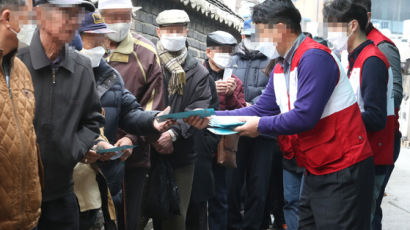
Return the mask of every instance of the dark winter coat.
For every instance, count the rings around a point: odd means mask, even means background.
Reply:
[[[130,134],[146,136],[158,134],[153,125],[153,120],[158,111],[144,111],[141,105],[137,101],[134,95],[125,89],[123,80],[119,73],[102,59],[99,67],[93,69],[97,85],[97,91],[100,97],[102,107],[104,108],[106,121],[103,132],[112,145],[118,140],[116,138],[118,127]]]
[[[193,110],[199,108],[208,108],[211,98],[211,94],[209,84],[209,73],[203,65],[194,58],[189,53],[186,59],[182,66],[186,74],[186,84],[183,90],[183,95],[175,94],[170,96],[167,91],[165,92],[167,105],[171,106],[171,113],[181,112]],[[164,156],[169,159],[174,167],[182,167],[194,163],[195,157],[195,153],[193,149],[193,133],[197,130],[181,120],[179,120],[177,124],[171,127],[178,139],[174,143],[174,152],[168,156]],[[167,86],[170,78],[170,72],[165,68],[163,68],[164,74],[165,86]]]
[[[96,90],[96,86],[90,60],[66,45],[61,52],[57,62],[52,63],[46,55],[40,40],[39,31],[35,32],[30,46],[20,50],[18,55],[30,71],[33,83],[36,104],[34,124],[41,157],[44,167],[45,187],[43,191],[43,202],[57,199],[74,192],[73,171],[74,167],[84,156],[93,145],[100,132],[100,128],[104,123],[104,118],[101,113],[101,104]]]
[[[251,104],[255,104],[264,89],[265,89],[269,79],[263,71],[268,65],[270,61],[268,58],[258,51],[250,51],[244,46],[243,42],[238,45],[231,62],[231,68],[233,68],[233,74],[239,78],[242,82],[244,90],[245,101]]]
[[[200,130],[194,134],[194,150],[198,155],[195,167],[194,177],[193,181],[191,197],[191,202],[196,203],[206,201],[211,198],[214,194],[214,188],[215,183],[212,164],[215,160],[214,156],[217,151],[217,147],[221,137],[213,134],[206,130]],[[219,101],[214,79],[210,76],[209,81],[212,97],[209,108],[219,109]]]

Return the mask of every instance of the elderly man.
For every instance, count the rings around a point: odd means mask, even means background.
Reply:
[[[210,74],[215,82],[220,104],[219,107],[220,110],[231,110],[239,108],[246,107],[246,102],[244,96],[244,91],[242,81],[227,68],[231,61],[234,48],[237,44],[237,40],[229,33],[222,31],[215,31],[207,35],[207,50],[206,48],[207,59],[205,65]],[[228,213],[228,185],[231,181],[227,179],[227,175],[235,174],[238,171],[244,171],[239,169],[234,169],[233,173],[229,173],[227,169],[223,166],[214,161],[212,167],[215,179],[215,196],[209,200],[209,230],[227,229]],[[248,151],[245,155],[249,155]],[[237,157],[237,161],[239,164],[239,160]],[[224,76],[227,74],[231,76]]]
[[[190,21],[186,12],[181,10],[166,10],[159,14],[156,21],[159,26],[157,33],[160,40],[157,45],[161,63],[164,67],[164,72],[165,82],[167,89],[166,94],[167,104],[171,106],[173,112],[180,112],[192,110],[196,108],[208,108],[211,100],[211,94],[209,82],[210,77],[208,72],[205,67],[189,54],[186,42],[188,31],[187,26]],[[159,139],[154,145],[155,149],[166,159],[170,161],[174,169],[173,174],[180,192],[180,207],[181,215],[175,215],[161,221],[162,229],[179,230],[185,230],[185,220],[191,194],[192,185],[194,170],[194,164],[196,156],[193,147],[193,135],[195,131],[188,125],[181,121],[176,125],[172,126],[168,132],[164,132]]]
[[[131,0],[100,0],[98,6],[99,10],[104,18],[108,28],[116,32],[107,35],[106,46],[110,52],[107,58],[108,64],[115,68],[123,78],[125,87],[133,94],[144,109],[148,111],[153,110],[164,110],[164,91],[162,70],[160,65],[158,56],[154,45],[148,40],[141,36],[130,31],[132,19],[132,4]],[[125,167],[125,201],[127,204],[127,229],[134,229],[138,221],[136,217],[140,216],[140,209],[145,176],[150,165],[150,148],[147,140],[143,137],[139,137],[129,134],[121,133],[122,138],[118,140],[121,145],[135,144],[139,146],[134,150],[132,155],[128,153],[129,158],[126,162]],[[122,201],[120,193],[113,194],[117,204]],[[120,227],[123,223],[121,220]]]
[[[104,119],[101,113],[101,107],[96,89],[93,73],[89,59],[77,53],[65,44],[71,41],[78,27],[84,7],[93,8],[82,1],[71,0],[69,6],[65,0],[35,1],[37,15],[38,29],[35,33],[29,47],[21,49],[18,55],[30,71],[35,91],[36,106],[34,125],[40,150],[40,154],[44,165],[45,187],[43,191],[42,211],[38,229],[78,229],[79,216],[78,203],[73,191],[73,168],[81,159],[85,162],[93,160],[97,157],[95,152],[89,152],[99,134],[99,128],[104,124]]]
[[[0,119],[0,164],[2,168],[2,173],[0,173],[0,187],[2,188],[0,194],[0,229],[18,229],[31,230],[36,226],[40,216],[41,198],[41,189],[39,175],[39,159],[36,144],[36,137],[32,123],[34,118],[34,103],[33,86],[31,80],[30,74],[25,66],[19,59],[15,57],[19,41],[16,34],[20,34],[24,25],[20,19],[25,16],[22,11],[25,5],[25,0],[1,0],[0,5],[0,90],[0,107],[2,115]]]
[[[98,144],[99,147],[106,148],[112,147],[111,143],[116,146],[120,145],[116,135],[118,127],[134,135],[153,136],[159,137],[161,131],[166,131],[173,122],[170,120],[160,123],[154,117],[162,114],[157,111],[143,111],[142,107],[137,101],[134,95],[124,88],[124,83],[122,78],[119,74],[113,67],[109,66],[103,58],[105,52],[102,46],[106,34],[113,32],[108,29],[101,15],[96,12],[89,12],[86,16],[79,29],[83,46],[81,53],[90,58],[102,106],[105,112],[106,123],[104,129],[104,134],[107,140],[102,139]],[[99,165],[101,169],[110,168],[118,166],[120,169],[124,167],[123,161],[127,158],[122,155],[121,159],[101,162],[100,160]],[[115,193],[117,188],[120,189],[123,181],[121,176],[117,180],[109,181],[109,189]],[[118,177],[115,175],[104,175],[109,180],[111,176]],[[136,208],[133,202],[128,204],[133,206],[132,209]],[[118,207],[119,211],[123,210],[123,207]],[[95,210],[89,213],[97,214]]]

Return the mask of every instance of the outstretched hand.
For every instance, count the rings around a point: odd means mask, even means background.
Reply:
[[[258,132],[258,127],[260,119],[260,117],[241,117],[240,120],[242,122],[247,122],[243,125],[235,128],[234,131],[238,132],[240,136],[256,137],[260,135],[259,130]]]
[[[210,117],[201,118],[200,116],[192,116],[185,119],[184,118],[184,122],[187,123],[192,126],[196,128],[201,130],[206,128],[208,125],[210,121]]]
[[[153,123],[154,127],[158,132],[162,133],[166,131],[170,128],[170,126],[174,125],[177,122],[174,120],[167,120],[163,122],[160,122],[156,119],[154,119]],[[159,113],[158,113],[156,117],[158,117],[164,115],[169,114],[171,107],[168,106],[165,110]]]

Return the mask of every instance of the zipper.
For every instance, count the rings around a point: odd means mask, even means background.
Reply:
[[[12,106],[13,113],[17,128],[19,137],[20,138],[22,155],[22,171],[21,192],[21,201],[20,214],[24,214],[25,200],[24,193],[25,195],[25,177],[26,157],[26,149],[24,143],[23,136],[21,132],[21,127],[17,114],[16,108],[14,102],[14,98],[13,93],[10,86],[11,82],[11,80],[9,76],[9,80],[8,89],[10,98]],[[20,225],[21,225],[19,229],[23,229],[23,225],[22,227],[23,221],[23,216],[25,215],[22,215],[22,219],[21,218]]]
[[[52,68],[52,80],[53,84],[56,84],[56,68]]]
[[[49,100],[50,104],[49,109],[50,107],[50,114],[49,112],[50,117],[49,121],[52,122],[54,117],[54,103],[55,99],[54,94],[54,90],[56,83],[56,73],[57,69],[53,67],[52,68],[52,83],[50,87],[50,96]]]
[[[248,78],[250,76],[248,76],[250,68],[251,68],[249,64],[250,64],[251,60],[248,60],[248,66],[247,64],[248,68],[246,70],[244,80],[244,97],[246,102],[247,102],[246,98],[247,100],[248,90],[248,84],[247,86]],[[248,102],[251,103],[251,102],[252,101]]]

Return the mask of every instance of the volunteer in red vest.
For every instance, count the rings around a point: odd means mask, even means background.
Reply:
[[[401,136],[399,129],[398,114],[403,96],[402,77],[400,55],[399,50],[392,41],[375,28],[371,22],[370,23],[371,17],[372,0],[356,0],[354,1],[361,4],[367,9],[368,23],[366,30],[368,39],[372,40],[386,57],[388,59],[393,75],[393,93],[394,97],[395,119],[394,149],[393,156],[394,163],[397,160],[400,152]],[[382,216],[381,203],[384,196],[385,188],[390,178],[390,176],[394,168],[394,164],[389,166],[380,167],[376,170],[376,174],[381,176],[385,175],[384,180],[377,199],[376,212],[372,222],[372,226],[373,230],[381,230],[382,228],[381,224]]]
[[[329,26],[328,33],[333,35],[329,38],[329,42],[334,44],[341,43],[345,43],[349,54],[348,58],[349,64],[347,73],[354,90],[360,108],[362,113],[362,118],[368,132],[368,137],[374,154],[375,168],[375,184],[373,193],[372,216],[373,217],[376,205],[376,201],[385,177],[385,173],[379,174],[377,172],[383,170],[385,165],[393,165],[394,135],[394,124],[395,120],[394,115],[393,82],[390,66],[386,57],[371,40],[368,40],[365,31],[367,23],[367,18],[366,9],[360,5],[355,3],[352,4],[342,0],[337,0],[325,5],[323,12]]]
[[[296,157],[300,164],[305,167],[306,171],[299,209],[299,229],[311,229],[366,230],[370,229],[370,216],[371,196],[374,179],[374,166],[371,149],[361,115],[352,87],[340,64],[328,48],[303,35],[300,28],[301,15],[290,0],[267,0],[253,8],[253,16],[259,40],[271,43],[271,47],[284,59],[282,63],[277,64],[265,90],[255,105],[237,110],[217,112],[217,115],[248,116],[241,118],[247,123],[235,129],[242,135],[253,137],[264,135],[284,134],[286,135],[297,134],[298,138],[295,143]],[[199,129],[205,127],[208,119],[201,119],[197,116],[184,120]]]

